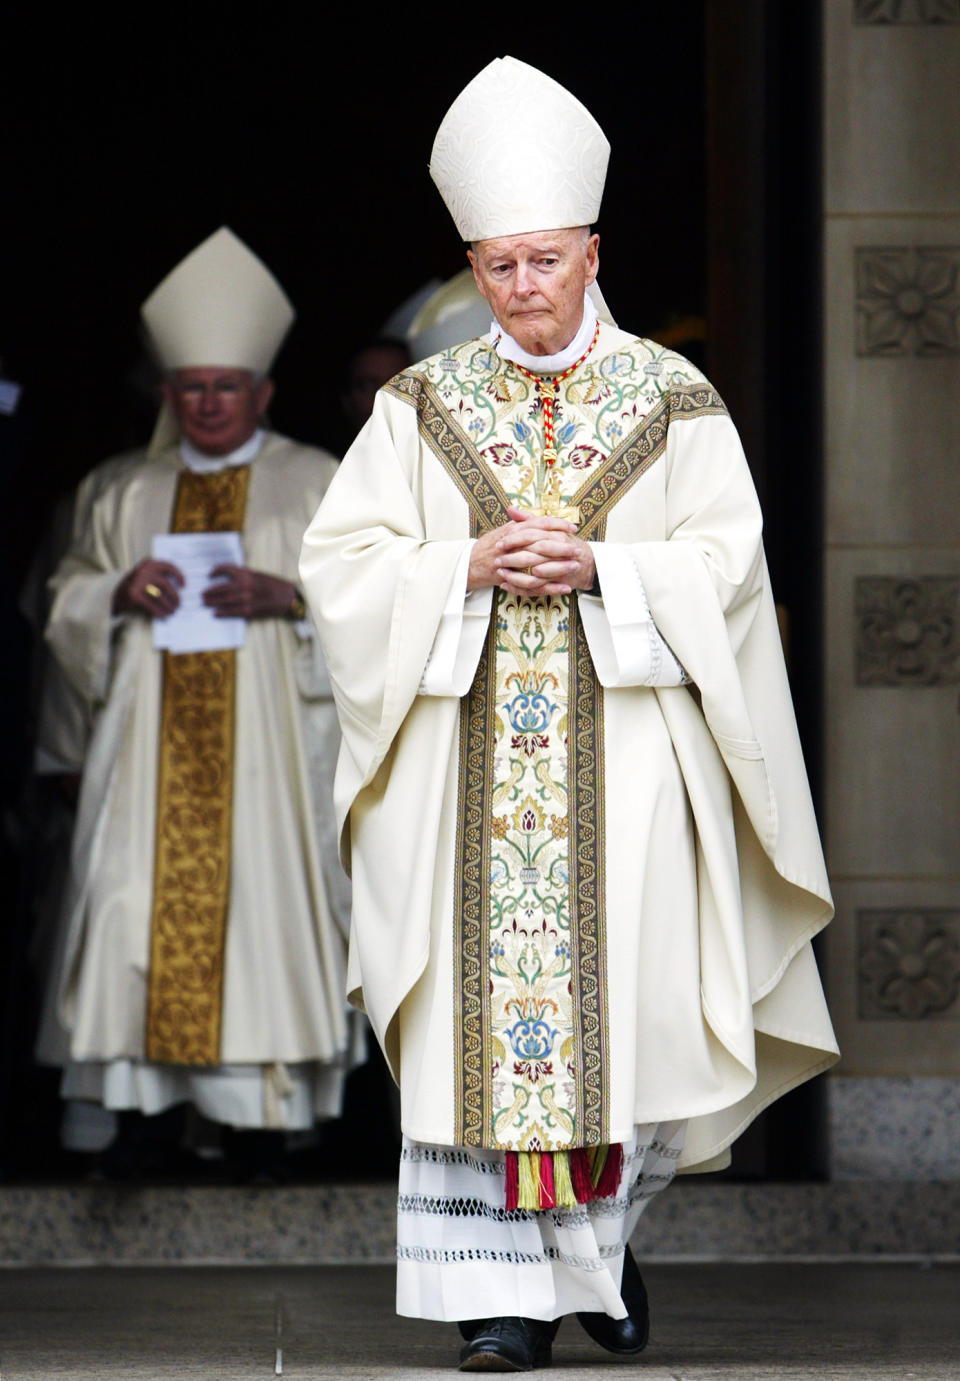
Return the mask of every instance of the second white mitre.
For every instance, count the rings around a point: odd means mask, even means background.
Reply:
[[[198,367],[242,368],[259,377],[267,375],[296,314],[291,303],[269,268],[225,225],[208,237],[171,270],[141,306],[141,316],[159,363],[165,371]]]

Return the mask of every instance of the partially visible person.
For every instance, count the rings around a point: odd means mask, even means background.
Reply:
[[[413,361],[418,361],[460,344],[465,340],[485,333],[490,323],[490,307],[478,289],[471,269],[467,267],[437,287],[423,303],[413,318],[407,331],[407,342]]]
[[[343,997],[348,891],[337,862],[330,802],[338,735],[325,666],[297,585],[296,562],[302,531],[337,467],[334,458],[269,431],[265,416],[274,390],[268,372],[295,315],[279,284],[248,248],[224,227],[201,244],[168,275],[142,306],[143,324],[165,374],[163,407],[149,449],[88,493],[75,541],[54,575],[47,641],[90,724],[61,937],[39,1054],[64,1066],[62,1094],[117,1110],[133,1144],[140,1116],[160,1116],[188,1103],[225,1128],[278,1135],[339,1114],[352,1037]],[[211,565],[200,599],[214,616],[209,643],[197,651],[161,650],[154,633],[185,601],[184,573],[175,560],[152,553],[154,538],[166,534],[240,534],[235,557]],[[240,630],[236,640],[220,636],[230,626]]]
[[[39,637],[35,673],[34,776],[31,807],[35,832],[30,870],[31,923],[30,966],[42,990],[48,987],[55,957],[79,792],[95,707],[84,698],[42,640],[49,613],[48,579],[71,546],[82,540],[88,531],[92,501],[126,471],[144,464],[143,447],[108,458],[87,473],[73,492],[60,497],[34,558],[20,598]],[[113,1111],[88,1101],[69,1100],[63,1109],[59,1130],[60,1145],[66,1150],[95,1154],[103,1151],[117,1135],[117,1116]],[[58,1023],[55,1002],[43,1005],[40,1043],[48,1051],[65,1049],[65,1033]]]
[[[370,417],[378,390],[393,377],[411,364],[410,350],[403,340],[390,337],[376,337],[357,348],[349,358],[341,398],[341,402],[351,441]]]

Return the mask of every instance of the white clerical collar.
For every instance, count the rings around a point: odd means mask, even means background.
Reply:
[[[199,450],[186,437],[181,437],[179,444],[179,454],[184,465],[191,470],[200,473],[211,473],[226,468],[250,463],[261,450],[265,437],[264,429],[258,429],[243,445],[228,454],[220,456],[210,456]]]
[[[491,325],[490,341],[501,358],[520,364],[532,372],[551,374],[560,373],[575,363],[591,344],[597,321],[597,312],[591,296],[585,292],[583,318],[577,333],[565,348],[553,355],[533,355],[524,350],[515,339],[503,330],[495,320]]]

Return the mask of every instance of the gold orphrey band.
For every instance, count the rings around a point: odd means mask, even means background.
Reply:
[[[154,881],[146,1026],[146,1056],[150,1061],[209,1067],[220,1063],[222,1000],[231,857],[236,685],[236,652],[164,653],[158,763]],[[247,465],[209,474],[183,473],[179,480],[172,527],[173,532],[240,531],[243,527],[250,471]]]

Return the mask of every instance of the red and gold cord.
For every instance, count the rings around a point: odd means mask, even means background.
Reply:
[[[544,436],[544,447],[543,458],[546,466],[553,467],[557,459],[554,428],[554,403],[558,386],[573,373],[586,359],[596,345],[601,324],[597,321],[592,340],[586,349],[577,360],[561,373],[551,378],[537,374],[515,361],[511,361],[520,372],[535,383],[541,400]]]

